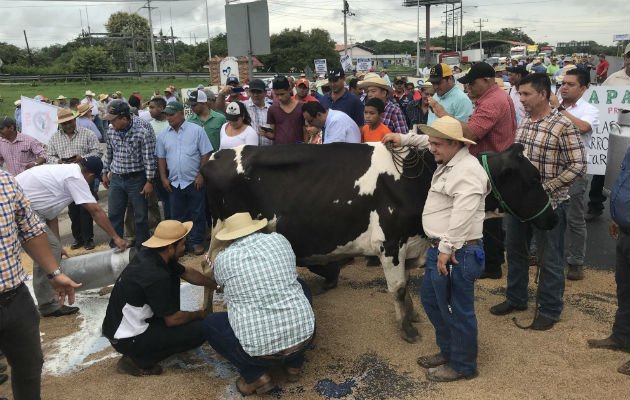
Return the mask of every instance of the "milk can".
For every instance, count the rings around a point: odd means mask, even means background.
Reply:
[[[134,256],[136,252],[136,248],[130,248],[120,252],[115,249],[100,251],[77,256],[62,260],[60,264],[61,270],[69,277],[76,282],[83,284],[77,291],[100,288],[114,284],[119,275],[126,267]]]

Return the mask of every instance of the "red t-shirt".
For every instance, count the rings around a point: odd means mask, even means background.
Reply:
[[[297,97],[297,95],[294,95],[293,98],[295,100],[305,103],[313,101],[318,102],[319,102],[316,98],[309,94],[308,93],[304,100],[303,100]]]
[[[609,62],[605,59],[599,63],[596,68],[596,76],[600,76],[604,79],[606,79],[609,66]]]
[[[274,125],[274,131],[275,135],[274,144],[285,144],[302,143],[304,140],[303,128],[305,123],[302,111],[302,103],[298,101],[298,103],[291,113],[287,113],[282,109],[277,101],[272,104],[268,111],[267,118],[267,123]]]
[[[381,122],[379,126],[375,129],[373,131],[367,123],[361,129],[361,137],[362,143],[371,142],[380,142],[383,137],[388,133],[391,133],[391,130],[385,125]]]
[[[475,142],[478,144],[470,146],[470,153],[476,157],[480,152],[489,151],[500,152],[506,150],[510,145],[514,143],[516,132],[516,122],[515,109],[512,100],[505,91],[495,85],[481,96],[477,101],[473,113],[468,120],[468,124],[476,137]]]

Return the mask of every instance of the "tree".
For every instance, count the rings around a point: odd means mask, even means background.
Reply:
[[[116,12],[118,13],[111,14],[105,26],[108,33],[119,33],[129,35],[136,35],[142,37],[147,37],[150,31],[149,24],[147,19],[137,14],[132,14],[124,12]]]
[[[258,56],[260,60],[266,67],[270,71],[278,72],[299,71],[304,71],[308,66],[312,67],[314,59],[326,58],[328,67],[336,67],[340,66],[339,56],[335,51],[335,44],[327,30],[319,29],[313,29],[310,31],[302,31],[300,27],[296,29],[286,29],[279,33],[271,36],[271,54]]]
[[[112,66],[110,57],[108,53],[105,49],[98,47],[81,47],[75,51],[70,62],[70,67],[73,72],[92,74],[95,73],[106,73],[111,71]]]

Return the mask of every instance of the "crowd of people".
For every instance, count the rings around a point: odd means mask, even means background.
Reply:
[[[477,324],[474,305],[474,285],[477,278],[501,279],[507,254],[507,288],[505,301],[489,309],[496,316],[527,309],[530,253],[540,267],[536,315],[530,329],[551,330],[562,316],[565,279],[584,280],[583,264],[586,247],[586,153],[591,134],[599,124],[598,110],[581,98],[592,80],[584,67],[566,68],[573,61],[565,58],[561,77],[552,69],[515,63],[505,67],[478,62],[458,78],[449,65],[441,63],[429,68],[427,82],[418,87],[400,75],[391,80],[386,73],[352,74],[335,67],[321,80],[277,76],[269,83],[256,78],[243,86],[237,77],[229,77],[217,94],[201,85],[181,101],[172,85],[146,102],[135,92],[126,99],[119,93],[98,95],[88,90],[82,100],[57,97],[59,128],[46,147],[21,131],[19,104],[14,118],[3,117],[0,126],[0,220],[2,228],[0,239],[0,306],[5,314],[0,345],[12,367],[13,392],[16,399],[38,399],[43,358],[39,341],[39,318],[75,314],[79,309],[63,303],[67,296],[73,302],[75,284],[59,267],[64,252],[59,231],[58,215],[66,208],[72,222],[73,248],[94,249],[93,221],[109,235],[111,248],[137,247],[139,252],[114,284],[102,331],[122,357],[118,363],[118,371],[136,376],[161,374],[159,361],[172,354],[196,347],[205,341],[239,369],[238,391],[245,395],[266,392],[274,388],[268,371],[274,365],[284,365],[289,381],[299,380],[306,350],[314,338],[316,325],[308,286],[298,278],[294,251],[282,235],[264,232],[267,223],[243,212],[228,218],[216,238],[229,244],[212,262],[206,258],[206,275],[177,262],[187,252],[204,255],[209,219],[201,170],[212,152],[239,146],[381,142],[429,148],[438,163],[423,213],[423,225],[430,244],[420,299],[435,330],[439,352],[417,359],[431,381],[451,381],[477,377]],[[558,222],[552,230],[538,229],[534,223],[509,214],[485,215],[483,203],[491,188],[488,177],[476,158],[485,151],[502,152],[518,142],[538,172]],[[610,338],[589,341],[590,347],[630,351],[630,285],[627,278],[630,261],[630,214],[627,181],[613,189],[611,234],[617,241],[617,291],[619,306]],[[179,310],[179,278],[196,285],[224,288],[228,313],[186,312]],[[20,264],[20,246],[34,258],[33,275],[37,309],[24,283],[27,276]],[[603,85],[630,85],[630,45],[626,48],[624,68],[602,81]],[[97,203],[100,183],[108,192],[107,214]],[[630,361],[618,370],[630,375]],[[598,81],[609,72],[597,70]],[[552,77],[561,85],[554,90]]]

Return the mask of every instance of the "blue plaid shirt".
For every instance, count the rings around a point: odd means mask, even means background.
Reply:
[[[21,250],[20,241],[25,242],[45,232],[43,224],[32,209],[29,201],[16,181],[8,172],[0,171],[0,293],[16,288],[29,278],[21,265]]]
[[[214,274],[216,282],[224,287],[224,293],[227,304],[229,322],[244,351],[251,356],[260,356],[274,354],[304,342],[312,336],[315,324],[314,313],[297,279],[296,258],[291,246],[285,237],[277,233],[266,234],[254,233],[235,241],[228,247],[219,253],[215,259]]]
[[[156,138],[151,124],[133,115],[130,126],[123,130],[116,130],[110,126],[107,137],[107,146],[103,162],[103,173],[111,172],[117,174],[126,174],[137,172],[144,171],[147,179],[153,179],[156,171],[156,160],[155,156]]]

